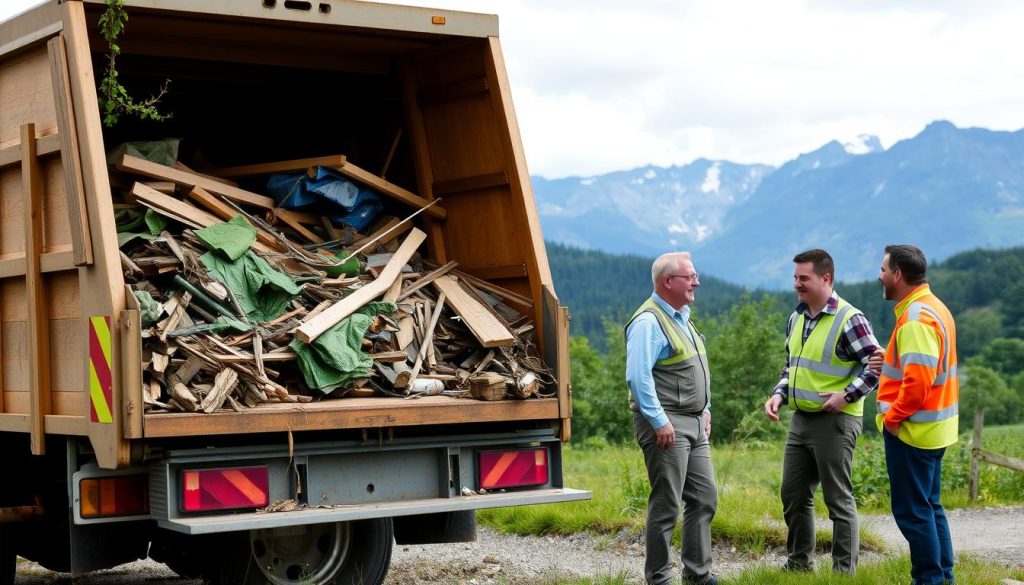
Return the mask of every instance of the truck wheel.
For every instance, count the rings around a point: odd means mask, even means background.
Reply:
[[[205,578],[215,585],[241,584],[250,585],[380,585],[384,581],[390,562],[393,543],[393,529],[391,518],[351,522],[327,523],[254,530],[230,535],[230,554],[226,546],[221,551],[220,563],[214,562]]]

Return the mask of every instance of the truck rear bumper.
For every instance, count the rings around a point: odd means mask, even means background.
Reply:
[[[589,491],[567,488],[559,488],[507,493],[489,493],[485,495],[465,496],[456,499],[440,498],[393,502],[371,505],[336,506],[327,508],[313,507],[288,512],[250,513],[227,516],[207,516],[157,521],[160,527],[188,534],[197,534],[271,528],[298,525],[359,520],[371,518],[388,517],[455,511],[463,511],[499,507],[587,500],[592,496]]]
[[[168,451],[164,458],[148,467],[150,515],[160,527],[188,534],[200,534],[321,523],[463,511],[487,508],[572,501],[589,499],[591,493],[563,486],[561,444],[550,429],[517,432],[401,439],[374,442],[348,441],[286,445],[273,445]],[[265,467],[265,503],[288,505],[289,511],[269,512],[251,508],[236,510],[217,509],[217,500],[203,512],[188,512],[183,504],[183,476],[199,469],[231,474],[233,469]],[[544,470],[529,483],[506,482],[507,490],[480,490],[482,473],[493,476],[493,466],[482,472],[481,458],[499,456],[509,469],[508,457],[521,452],[535,453]]]

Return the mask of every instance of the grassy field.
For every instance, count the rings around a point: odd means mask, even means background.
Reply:
[[[648,485],[640,451],[636,445],[597,445],[565,449],[565,485],[592,490],[593,500],[586,502],[488,510],[480,513],[481,522],[502,531],[520,534],[570,534],[584,530],[599,535],[609,535],[624,530],[640,533],[644,521]],[[719,490],[719,507],[712,526],[713,539],[743,551],[755,553],[784,546],[786,533],[778,498],[783,444],[779,442],[714,447],[713,456]],[[861,438],[855,458],[854,482],[861,513],[888,513],[888,481],[880,438]],[[948,508],[968,506],[970,455],[969,438],[965,435],[958,444],[950,448],[945,459],[943,500]],[[977,505],[1003,505],[1024,503],[1024,475],[985,464],[982,468],[981,498]],[[986,428],[984,438],[984,448],[1024,459],[1024,425]],[[824,551],[831,547],[830,523],[825,519],[826,511],[819,492],[815,503],[821,519],[817,545]],[[885,546],[876,535],[862,530],[862,548],[881,552]]]

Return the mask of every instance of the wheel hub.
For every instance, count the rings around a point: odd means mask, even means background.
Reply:
[[[254,562],[270,583],[276,585],[309,584],[321,584],[329,582],[343,565],[348,557],[351,539],[349,523],[326,523],[256,530],[250,532],[251,549]]]

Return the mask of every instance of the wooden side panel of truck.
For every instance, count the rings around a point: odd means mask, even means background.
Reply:
[[[374,168],[400,128],[405,160],[389,178],[427,199],[442,197],[446,218],[424,220],[430,248],[421,251],[436,262],[458,261],[460,270],[521,294],[527,301],[518,306],[536,319],[539,346],[557,375],[557,396],[538,400],[489,402],[433,397],[411,402],[386,398],[326,400],[312,405],[268,405],[244,413],[143,414],[138,314],[121,272],[105,150],[130,137],[129,131],[102,128],[95,89],[106,45],[97,31],[102,1],[49,2],[0,26],[0,414],[0,431],[29,434],[32,454],[44,454],[47,434],[89,437],[100,467],[112,469],[133,463],[133,447],[149,439],[265,432],[393,428],[503,421],[548,421],[567,440],[570,410],[566,313],[554,293],[500,47],[495,17],[352,1],[308,3],[310,10],[291,10],[281,2],[246,1],[128,0],[129,21],[120,64],[124,81],[137,89],[171,77],[171,103],[210,147],[207,156],[222,166],[268,161],[303,144],[315,155],[324,131],[344,134],[354,148],[345,154],[365,168]],[[266,91],[293,82],[301,96],[270,110],[242,90]],[[354,90],[380,93],[380,112],[354,111]],[[313,92],[319,77],[336,96]],[[380,131],[361,118],[380,115]]]

